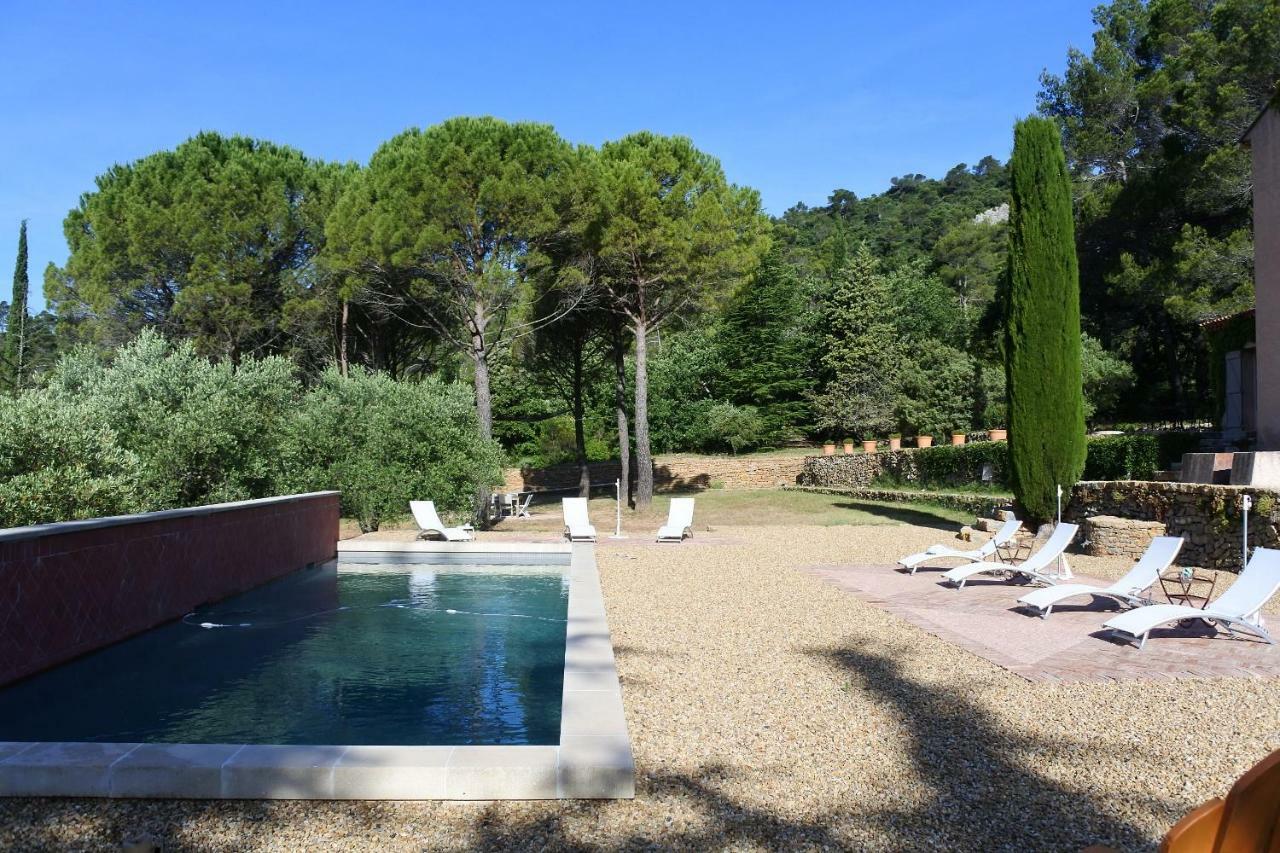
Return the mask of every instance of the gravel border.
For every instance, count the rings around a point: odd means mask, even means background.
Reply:
[[[1030,684],[798,570],[802,565],[888,562],[947,537],[938,529],[900,525],[719,529],[726,543],[702,547],[601,544],[597,553],[637,768],[636,800],[465,804],[34,800],[0,801],[0,847],[28,849],[115,849],[127,837],[150,832],[172,850],[651,848],[1061,850],[1102,842],[1124,849],[1151,849],[1176,817],[1210,796],[1221,795],[1235,777],[1280,744],[1280,680],[1260,679],[1072,685]],[[1081,573],[1104,577],[1127,563],[1080,556],[1072,564]]]

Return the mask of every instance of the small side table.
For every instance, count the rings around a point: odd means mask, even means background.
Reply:
[[[1165,598],[1169,603],[1204,609],[1212,597],[1216,582],[1217,575],[1193,567],[1188,569],[1177,569],[1158,576]]]
[[[1016,565],[1024,561],[1031,553],[1034,540],[1030,538],[1024,539],[1016,538],[1011,542],[996,548],[996,556],[1002,562],[1009,565]]]

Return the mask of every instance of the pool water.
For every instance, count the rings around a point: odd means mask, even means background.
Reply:
[[[308,569],[0,690],[0,741],[65,741],[287,744],[558,744],[565,646],[568,581],[557,567],[390,566],[339,571],[332,564]]]

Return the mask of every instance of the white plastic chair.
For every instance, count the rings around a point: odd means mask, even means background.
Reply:
[[[1100,587],[1088,584],[1061,584],[1035,590],[1020,598],[1019,603],[1046,619],[1053,607],[1067,599],[1082,595],[1090,595],[1114,599],[1124,605],[1135,607],[1143,604],[1141,596],[1173,562],[1184,543],[1182,537],[1154,537],[1138,562],[1121,578],[1110,586]]]
[[[1255,635],[1272,644],[1276,642],[1265,629],[1260,611],[1280,587],[1280,550],[1257,548],[1246,566],[1232,586],[1216,600],[1208,603],[1204,609],[1184,605],[1158,604],[1140,607],[1118,615],[1104,623],[1104,628],[1138,642],[1139,651],[1143,648],[1151,630],[1161,625],[1191,619],[1199,619],[1214,627],[1221,625],[1232,635],[1239,629]]]
[[[695,498],[671,498],[667,523],[659,529],[656,541],[663,542],[681,542],[686,535],[691,537],[695,502]]]
[[[905,557],[898,561],[901,566],[910,570],[910,574],[914,575],[919,567],[925,563],[943,559],[959,559],[968,562],[981,562],[995,555],[999,549],[1013,542],[1022,525],[1011,513],[1006,512],[1004,522],[992,537],[978,548],[966,550],[955,549],[943,544],[933,545],[925,551]]]
[[[472,541],[475,537],[467,527],[448,527],[443,524],[432,501],[410,501],[410,508],[414,518],[420,529],[419,538],[423,538],[430,534],[434,534],[448,541]]]
[[[565,527],[564,536],[571,541],[596,541],[597,535],[596,530],[589,520],[587,499],[578,497],[562,499],[562,509]]]
[[[1057,525],[1049,539],[1039,550],[1022,563],[1016,566],[997,562],[992,563],[984,562],[951,569],[941,576],[962,590],[968,579],[980,574],[997,573],[1007,573],[1039,583],[1052,585],[1070,577],[1070,569],[1064,565],[1062,574],[1050,574],[1045,570],[1061,556],[1078,531],[1078,525],[1063,523]]]

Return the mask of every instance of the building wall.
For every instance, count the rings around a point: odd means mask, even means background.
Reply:
[[[1274,106],[1263,114],[1247,136],[1252,153],[1254,188],[1254,224],[1257,340],[1257,412],[1258,448],[1262,450],[1280,450],[1280,108]]]
[[[312,563],[335,557],[339,518],[339,492],[309,494],[109,518],[0,530],[0,686],[187,614],[196,607],[242,592]]]

